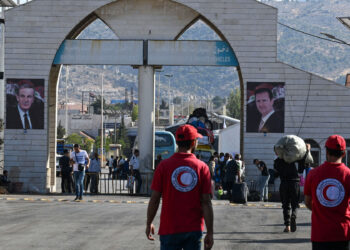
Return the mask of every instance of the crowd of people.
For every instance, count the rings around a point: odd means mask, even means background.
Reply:
[[[87,152],[81,149],[79,144],[75,144],[71,153],[68,149],[64,149],[64,155],[59,159],[59,164],[61,171],[61,187],[62,193],[75,193],[76,197],[75,200],[83,200],[84,190],[86,194],[88,191],[92,194],[97,194],[99,191],[99,187],[101,168],[101,161],[98,154],[94,152],[89,156]],[[113,180],[127,180],[128,176],[134,176],[136,183],[136,193],[140,193],[142,182],[141,176],[139,170],[139,164],[138,160],[139,152],[136,148],[130,160],[121,156],[116,156],[112,155],[102,164],[109,168],[108,179]]]
[[[236,154],[234,157],[229,153],[222,153],[214,152],[210,158],[208,164],[209,170],[211,175],[212,181],[214,184],[213,186],[215,190],[214,195],[215,193],[216,198],[220,199],[224,198],[224,193],[227,193],[226,198],[229,199],[232,193],[233,184],[244,181],[245,177],[245,164],[242,160],[240,154]]]

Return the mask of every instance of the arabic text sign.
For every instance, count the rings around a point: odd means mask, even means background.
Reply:
[[[184,66],[194,65],[203,66],[238,66],[238,62],[237,59],[229,45],[223,41],[148,41],[148,65],[161,65]]]
[[[143,65],[143,41],[129,41],[107,40],[65,40],[60,47],[54,60],[54,64],[83,65]]]

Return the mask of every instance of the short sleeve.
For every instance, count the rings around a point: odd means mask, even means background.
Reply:
[[[312,173],[311,172],[313,171],[310,171],[306,177],[305,183],[304,186],[304,195],[306,195],[311,196],[312,192],[311,189],[311,185]]]
[[[204,165],[201,172],[201,185],[202,183],[201,190],[202,194],[212,194],[211,179],[209,168],[205,165]]]
[[[162,177],[162,163],[160,163],[156,170],[155,170],[151,186],[151,188],[154,192],[155,191],[162,193],[163,188]]]
[[[86,151],[84,151],[85,153],[85,157],[88,158],[89,158],[89,157]]]
[[[70,155],[70,159],[73,159],[73,152],[71,152]]]

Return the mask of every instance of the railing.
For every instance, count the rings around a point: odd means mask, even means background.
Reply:
[[[104,194],[111,195],[126,194],[124,195],[130,194],[134,194],[136,189],[136,180],[131,188],[127,188],[128,178],[128,172],[113,172],[112,174],[106,173],[86,173],[84,180],[84,194],[99,195]],[[61,188],[61,183],[62,179],[58,177],[57,182],[57,193],[61,193],[62,189]],[[71,190],[74,194],[75,185],[73,176],[72,179],[72,185]],[[69,190],[65,182],[65,191]]]

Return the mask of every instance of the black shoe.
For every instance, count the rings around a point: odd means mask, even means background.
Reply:
[[[83,200],[82,195],[81,197],[80,195],[79,200]]]
[[[295,232],[297,227],[296,224],[296,218],[292,217],[291,220],[291,232]]]
[[[79,198],[77,195],[74,200],[75,201],[77,201]]]

